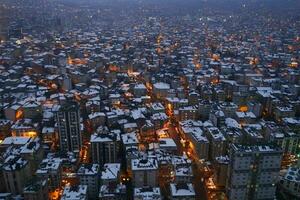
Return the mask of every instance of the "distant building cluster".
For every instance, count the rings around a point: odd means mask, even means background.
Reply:
[[[133,4],[132,10],[127,13],[122,8],[118,14],[109,3],[106,9],[95,3],[95,7],[78,3],[68,8],[68,3],[52,3],[48,1],[40,1],[34,6],[18,1],[16,5],[8,2],[0,6],[0,11],[27,11],[18,15],[14,12],[0,13],[0,199],[49,200],[120,200],[124,199],[143,200],[178,200],[211,199],[247,200],[296,199],[300,197],[300,22],[291,17],[279,18],[266,14],[255,14],[246,11],[242,14],[229,14],[221,9],[210,7],[203,13],[190,7],[192,14],[178,13],[170,7],[165,10],[151,4]],[[8,19],[6,15],[14,16],[15,20]],[[248,9],[246,5],[240,9]]]

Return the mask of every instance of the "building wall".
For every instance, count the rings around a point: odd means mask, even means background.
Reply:
[[[28,179],[30,175],[30,171],[28,163],[25,166],[17,170],[8,171],[4,170],[3,173],[4,178],[5,180],[6,190],[11,193],[14,194],[22,194],[23,192],[23,188],[28,180]]]
[[[79,152],[82,144],[82,141],[80,129],[80,114],[78,109],[80,108],[76,107],[74,109],[66,111],[59,111],[56,115],[56,120],[58,127],[58,131],[60,138],[60,147],[61,151],[66,152],[68,151]]]
[[[276,187],[275,184],[277,181],[281,164],[282,152],[277,150],[273,152],[267,151],[238,151],[231,148],[230,153],[230,164],[228,170],[228,178],[226,186],[229,199],[247,199],[251,200],[260,199],[273,199],[275,195],[275,191]]]
[[[23,158],[29,162],[30,170],[31,175],[35,175],[34,174],[37,169],[39,164],[42,160],[43,158],[43,154],[44,152],[42,147],[40,145],[40,147],[37,151],[32,154],[31,153],[25,154],[20,155],[23,157],[21,158]]]
[[[146,89],[134,88],[134,95],[137,97],[145,96],[147,94],[147,90]]]
[[[158,180],[157,178],[158,174],[158,170],[135,170],[137,171],[133,171],[133,184],[135,187],[139,187],[148,186],[154,187],[158,185]]]
[[[88,189],[88,198],[91,199],[97,199],[99,192],[99,177],[96,173],[95,175],[79,175],[80,183],[82,185],[87,185]]]
[[[198,142],[195,144],[194,145],[196,149],[197,154],[200,159],[203,159],[207,160],[208,158],[209,147],[209,143],[207,142]]]
[[[210,144],[210,158],[213,160],[217,157],[225,155],[225,141],[213,140],[212,140]]]
[[[179,117],[180,121],[184,121],[189,119],[192,120],[196,120],[197,118],[197,112],[196,108],[195,110],[190,109],[192,110],[185,110],[179,109]]]
[[[5,118],[12,121],[16,120],[16,114],[17,110],[15,110],[9,107],[9,108],[4,109]]]
[[[216,167],[214,177],[214,181],[216,185],[222,187],[226,186],[227,177],[228,165],[229,164],[216,163],[215,165]]]
[[[48,193],[48,189],[47,184],[42,186],[41,187],[38,191],[32,192],[24,192],[24,200],[48,200],[49,198]]]
[[[169,92],[168,88],[167,90],[163,89],[158,89],[154,87],[153,89],[153,93],[157,96],[156,97],[160,99],[161,98],[166,98],[168,94],[168,90]]]
[[[91,147],[92,159],[94,163],[97,163],[101,165],[101,166],[105,164],[106,163],[114,163],[118,161],[119,144],[121,144],[117,141],[113,142],[91,142]]]
[[[284,179],[279,182],[281,183],[280,186],[282,187],[291,194],[292,194],[297,197],[300,198],[300,184],[298,182],[294,181],[290,181],[286,179]]]
[[[41,106],[38,106],[34,107],[25,107],[23,108],[24,112],[24,118],[27,118],[32,119],[36,117],[41,116],[42,112],[42,110]]]
[[[192,173],[189,177],[189,175],[185,176],[175,176],[175,183],[189,183],[193,181],[193,176]]]
[[[58,170],[51,170],[47,173],[39,174],[37,174],[38,177],[44,179],[48,180],[48,185],[49,189],[53,190],[59,188],[57,187],[61,187],[62,173],[62,168],[60,167],[59,166]]]

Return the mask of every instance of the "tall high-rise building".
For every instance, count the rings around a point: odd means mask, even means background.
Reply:
[[[274,199],[276,187],[275,184],[278,178],[279,173],[281,164],[282,155],[282,151],[280,148],[272,146],[248,146],[232,144],[230,149],[228,173],[227,186],[227,192],[229,199],[233,200],[237,199],[252,200],[257,200],[262,199],[266,200],[270,199]]]
[[[70,101],[68,101],[62,105],[60,109],[56,114],[56,119],[58,131],[60,142],[60,149],[62,152],[66,152],[70,151],[75,152],[79,152],[81,148],[82,142],[81,132],[80,127],[80,115],[79,106],[76,102]]]
[[[114,163],[119,161],[119,156],[118,158],[120,147],[120,130],[116,130],[106,131],[100,130],[102,131],[92,134],[90,140],[91,144],[91,151],[92,159],[93,163],[99,163],[101,167],[106,163]]]

